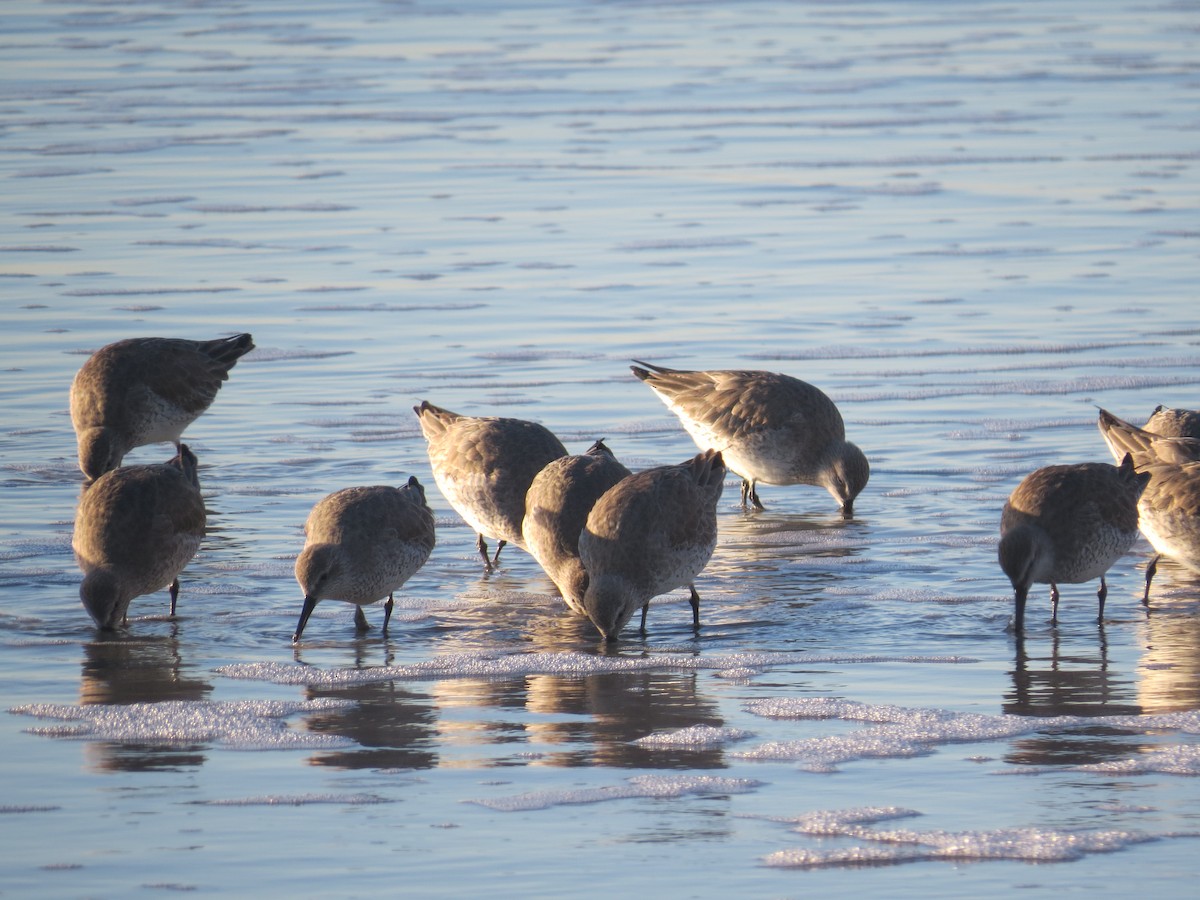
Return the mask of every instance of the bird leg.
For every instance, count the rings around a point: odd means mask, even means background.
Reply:
[[[393,611],[394,603],[393,595],[389,594],[388,601],[384,604],[385,616],[382,631],[382,635],[386,638],[388,634],[388,625]]]
[[[369,630],[369,623],[368,623],[364,613],[362,607],[356,604],[355,609],[355,623],[356,631],[363,632]]]
[[[760,501],[756,489],[756,482],[748,479],[743,479],[741,489],[741,505],[745,509],[748,498],[755,508],[759,510],[765,509]]]
[[[494,568],[498,567],[498,561],[500,553],[503,548],[508,543],[502,539],[498,541],[495,553],[491,561],[491,567]]]
[[[1162,554],[1156,554],[1147,566],[1145,577],[1145,590],[1142,602],[1144,606],[1149,607],[1149,599],[1151,582],[1157,571],[1157,564]]]
[[[175,578],[169,588],[170,600],[170,616],[174,617],[176,612],[176,606],[180,588],[178,578]]]
[[[698,631],[700,627],[699,609],[700,605],[700,598],[693,584],[689,586],[691,593],[689,600],[693,611],[693,621],[694,629]]]
[[[640,634],[644,636],[647,634],[646,626],[647,616],[649,605],[649,600],[643,606],[641,612]]]
[[[1056,584],[1051,581],[1051,592],[1052,612],[1051,625],[1057,625],[1057,612],[1060,595]]]
[[[1098,623],[1102,625],[1103,621],[1104,608],[1107,595],[1107,589],[1105,577],[1101,574],[1100,583],[1100,587],[1097,595],[1099,600]]]
[[[488,574],[492,571],[493,565],[489,557],[486,541],[481,533],[477,537],[477,547],[485,565],[485,570]]]

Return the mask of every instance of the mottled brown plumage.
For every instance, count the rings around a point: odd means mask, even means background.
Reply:
[[[526,493],[537,474],[551,461],[567,455],[565,447],[551,432],[540,424],[512,418],[466,416],[423,402],[414,409],[427,442],[430,462],[435,481],[450,504],[478,535],[477,546],[488,570],[496,565],[500,551],[507,542],[525,548],[522,533]],[[498,540],[495,556],[489,560],[485,538]]]
[[[1099,413],[1098,427],[1113,456],[1129,453],[1138,471],[1148,474],[1150,480],[1139,501],[1139,528],[1157,552],[1146,568],[1143,602],[1148,604],[1150,588],[1160,558],[1165,555],[1196,571],[1200,571],[1200,440],[1188,435],[1188,417],[1197,415],[1187,410],[1165,410],[1160,406],[1150,420],[1173,433],[1164,434],[1138,427],[1102,409]]]
[[[178,445],[184,430],[210,406],[237,360],[255,347],[250,334],[240,334],[232,337],[205,341],[151,337],[129,339],[106,345],[89,357],[74,378],[70,392],[70,413],[77,437],[79,466],[89,481],[119,466],[126,454],[136,447],[167,440]]]
[[[1118,462],[1128,453],[1132,458],[1135,468],[1139,469],[1153,463],[1178,464],[1200,460],[1200,439],[1180,434],[1164,434],[1141,428],[1121,419],[1104,409],[1099,409],[1098,427],[1111,453]],[[1169,424],[1165,419],[1160,421]]]
[[[1154,411],[1144,426],[1145,430],[1167,437],[1186,437],[1200,440],[1200,411],[1178,408],[1169,408],[1159,404]]]
[[[681,464],[654,468],[627,476],[606,492],[591,510],[579,539],[579,554],[589,579],[583,602],[584,610],[606,640],[615,640],[636,610],[643,610],[642,629],[645,625],[645,613],[652,598],[684,585],[690,587],[694,626],[699,628],[699,597],[693,582],[714,553],[717,538],[716,505],[722,492],[726,469],[719,451],[708,450]]]
[[[757,493],[757,482],[779,485],[806,484],[825,487],[848,516],[853,512],[853,502],[869,480],[869,465],[860,448],[846,440],[843,420],[834,402],[815,386],[784,374],[753,370],[686,371],[670,369],[635,360],[640,365],[631,367],[634,375],[651,387],[679,419],[698,447],[720,450],[727,466],[742,477],[742,504],[749,500],[758,508],[763,508]]]
[[[80,588],[81,600],[100,629],[112,629],[125,622],[131,599],[170,586],[170,613],[174,616],[179,589],[178,576],[198,550],[206,525],[206,513],[197,478],[197,458],[185,444],[176,457],[164,464],[128,466],[109,471],[84,488],[77,510],[72,544],[78,564],[85,576]]]
[[[546,465],[533,481],[526,497],[526,509],[522,529],[527,548],[558,588],[568,606],[577,613],[586,614],[583,603],[588,578],[579,556],[579,539],[590,512],[603,494],[631,473],[600,439],[585,454],[559,458]]]
[[[295,576],[304,594],[304,604],[292,641],[298,643],[311,613],[320,600],[333,599],[355,604],[355,625],[361,631],[368,627],[361,607],[387,597],[382,633],[386,637],[394,603],[394,594],[426,562],[435,544],[434,517],[426,502],[424,488],[413,475],[404,487],[372,486],[346,488],[327,495],[314,506],[305,524],[306,543],[295,564]]]
[[[1130,549],[1138,533],[1138,501],[1150,477],[1136,472],[1131,458],[1126,456],[1119,468],[1105,463],[1087,463],[1044,467],[1028,475],[1011,494],[1002,511],[999,562],[1015,590],[1015,629],[1021,632],[1028,589],[1034,583],[1047,583],[1051,585],[1052,622],[1057,622],[1058,583],[1081,583],[1100,577],[1098,618],[1102,621],[1107,589],[1104,576],[1113,563]]]

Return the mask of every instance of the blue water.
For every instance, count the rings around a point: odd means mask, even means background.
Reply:
[[[1160,565],[1149,613],[1139,603],[1150,548],[1143,540],[1111,570],[1105,624],[1096,625],[1094,585],[1066,586],[1057,628],[1044,592],[1031,599],[1024,642],[1008,631],[1012,592],[994,560],[1000,506],[1024,474],[1044,464],[1109,458],[1094,424],[1098,404],[1139,423],[1159,404],[1200,408],[1197,303],[1200,33],[1190,4],[1078,3],[488,3],[10,3],[0,6],[0,323],[0,597],[2,892],[14,896],[230,895],[607,896],[651,889],[672,897],[916,896],[1183,895],[1195,881],[1200,808],[1200,581],[1172,562]],[[873,473],[849,521],[820,488],[763,486],[764,513],[742,512],[732,478],[719,508],[719,548],[699,582],[703,627],[695,636],[684,591],[654,601],[647,634],[605,651],[527,554],[507,548],[500,572],[485,578],[470,531],[435,488],[412,407],[423,398],[463,413],[523,416],[546,424],[576,453],[601,436],[631,469],[683,460],[696,450],[670,413],[627,370],[631,357],[680,367],[776,369],[817,384],[837,402]],[[66,390],[89,351],[128,335],[213,336],[249,330],[257,343],[187,438],[199,457],[210,532],[184,576],[178,618],[168,618],[166,593],[136,599],[126,635],[98,637],[81,605],[69,537],[80,484]],[[321,603],[298,650],[289,643],[302,600],[291,572],[308,509],[327,492],[356,484],[401,483],[414,473],[426,485],[439,530],[434,556],[397,596],[390,639],[356,636],[348,605]],[[139,448],[127,462],[165,461],[169,446]]]

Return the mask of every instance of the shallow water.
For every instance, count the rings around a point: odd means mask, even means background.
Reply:
[[[1149,547],[1143,541],[1111,570],[1106,623],[1096,626],[1094,585],[1066,586],[1056,629],[1043,592],[1031,600],[1025,641],[1007,631],[1012,594],[994,559],[1000,506],[1022,475],[1043,464],[1108,458],[1095,425],[1097,404],[1139,423],[1159,404],[1197,408],[1197,27],[1189,4],[748,4],[466,3],[6,3],[0,9],[6,95],[0,122],[0,315],[6,336],[0,385],[0,646],[5,844],[0,891],[47,896],[254,892],[351,896],[401,888],[412,895],[601,896],[655,885],[672,896],[1001,896],[1061,892],[1182,894],[1193,881],[1200,824],[1200,581],[1172,563],[1161,564],[1149,613],[1139,603]],[[601,436],[631,468],[680,461],[695,450],[667,409],[627,371],[631,357],[678,366],[774,368],[818,384],[837,401],[873,472],[850,521],[819,488],[763,486],[765,513],[743,513],[731,478],[719,510],[720,546],[700,581],[703,629],[694,636],[683,591],[654,602],[647,632],[604,651],[526,553],[506,548],[500,572],[484,578],[472,535],[434,487],[412,406],[424,398],[464,413],[516,415],[545,423],[576,453]],[[65,392],[90,350],[132,334],[208,337],[250,330],[258,343],[187,437],[200,458],[210,533],[184,575],[178,618],[168,619],[166,592],[134,601],[127,635],[98,638],[79,602],[69,536],[80,483]],[[401,483],[412,473],[424,482],[439,525],[434,556],[397,596],[391,639],[355,635],[348,605],[321,603],[295,651],[289,641],[302,602],[291,572],[307,510],[324,494],[354,484]],[[128,462],[165,461],[166,446],[138,449]]]

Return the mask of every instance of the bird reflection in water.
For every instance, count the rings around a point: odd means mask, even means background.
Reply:
[[[427,695],[398,686],[393,680],[337,688],[309,687],[306,691],[306,699],[336,698],[353,701],[353,705],[319,712],[306,717],[305,727],[310,732],[343,736],[355,742],[355,748],[320,753],[310,759],[310,764],[345,769],[431,769],[439,763],[435,743],[437,732],[437,716],[435,708]]]
[[[157,636],[135,636],[126,634],[98,632],[94,640],[84,644],[80,692],[80,705],[124,705],[173,701],[196,701],[206,699],[213,689],[211,684],[195,676],[181,655],[177,627],[173,625],[169,634]],[[204,745],[192,744],[171,746],[101,741],[89,742],[87,752],[93,768],[102,771],[152,771],[202,765],[205,760]]]
[[[482,762],[489,765],[594,766],[658,769],[711,769],[725,766],[721,746],[707,746],[652,749],[632,743],[641,737],[701,725],[716,727],[724,725],[716,705],[699,694],[697,673],[652,670],[636,672],[599,672],[579,675],[535,674],[505,680],[465,679],[442,680],[435,687],[437,705],[443,709],[457,708],[468,711],[490,708],[503,711],[483,722],[477,714],[469,720],[460,715],[445,718],[440,729],[458,745],[483,744],[513,744],[512,754]]]
[[[1102,626],[1098,643],[1073,641],[1067,650],[1056,628],[1052,631],[1047,656],[1030,655],[1024,638],[1017,636],[1015,665],[1011,673],[1013,689],[1004,699],[1003,710],[1006,714],[1035,717],[1075,716],[1086,717],[1137,715],[1141,712],[1135,684],[1123,668],[1109,666],[1107,643]],[[1053,726],[1033,736],[1016,741],[1006,756],[1008,762],[1025,765],[1087,765],[1127,758],[1140,750],[1139,746],[1127,730],[1097,724],[1067,727]]]
[[[641,737],[701,725],[720,728],[723,724],[715,704],[703,698],[698,691],[698,675],[694,672],[647,671],[631,673],[600,673],[583,676],[540,675],[527,678],[527,710],[551,718],[533,721],[525,727],[530,740],[556,748],[537,761],[541,765],[569,767],[598,765],[622,768],[673,769],[709,769],[725,767],[722,746],[679,747],[652,749],[633,743]]]
[[[1148,613],[1139,631],[1139,643],[1144,649],[1138,670],[1137,696],[1144,714],[1154,714],[1195,710],[1200,708],[1200,617],[1194,601],[1177,610],[1166,608],[1161,602]]]
[[[749,568],[771,570],[802,557],[857,557],[866,552],[871,544],[870,525],[864,520],[846,518],[839,514],[822,515],[813,513],[775,514],[768,511],[750,516],[727,516],[720,520],[720,541],[714,563],[723,551]]]
[[[310,732],[342,736],[355,742],[355,748],[320,753],[309,759],[310,764],[345,769],[430,769],[438,764],[435,742],[437,731],[437,711],[429,695],[401,686],[395,681],[374,681],[365,683],[340,686],[307,686],[305,694],[308,700],[331,698],[352,701],[352,705],[313,713],[304,718],[304,727]],[[379,643],[361,636],[354,643],[354,669],[368,669],[381,663],[372,660],[379,648]],[[393,651],[385,646],[382,666],[391,666],[395,663]],[[293,656],[302,664],[301,652],[297,650]]]

